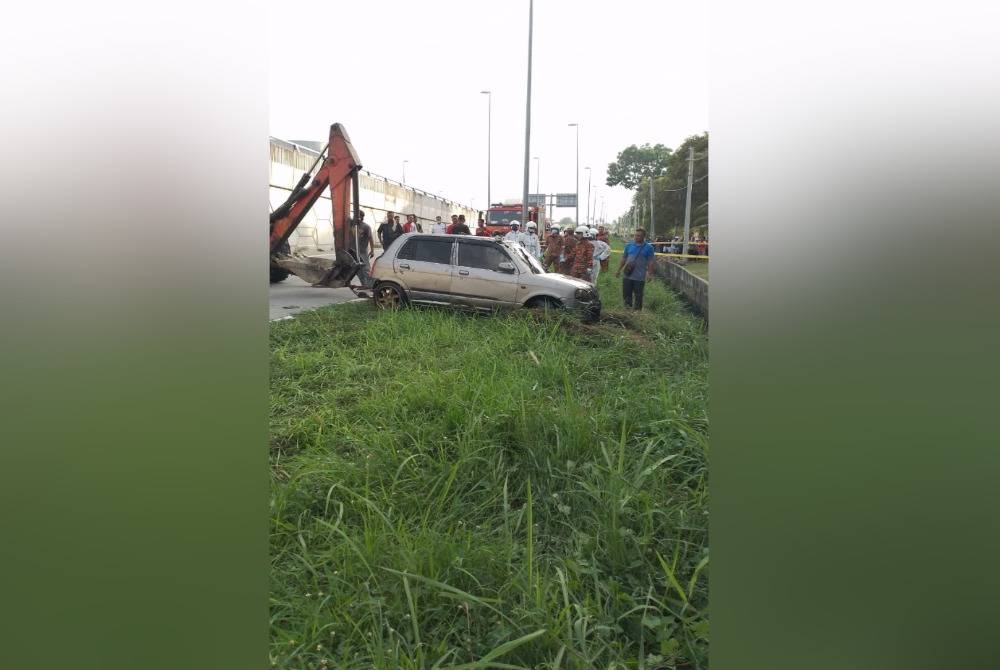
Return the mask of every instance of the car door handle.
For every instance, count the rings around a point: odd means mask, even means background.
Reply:
[[[469,271],[467,270],[459,270],[459,274],[462,275],[466,276],[469,275]]]
[[[410,269],[410,265],[401,263],[399,266],[400,268],[405,269]]]

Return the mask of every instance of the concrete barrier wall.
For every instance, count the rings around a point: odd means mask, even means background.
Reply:
[[[665,258],[658,258],[656,260],[656,275],[662,278],[690,304],[695,311],[708,320],[709,310],[709,301],[708,282],[702,278],[690,273],[682,266]]]
[[[374,231],[385,218],[387,209],[400,215],[400,222],[405,224],[405,214],[413,213],[418,216],[425,232],[431,232],[430,223],[439,215],[447,224],[452,214],[464,214],[470,227],[475,228],[477,211],[469,207],[394,181],[363,170],[359,176],[360,208],[365,211],[365,221],[371,225]],[[269,199],[272,211],[285,201],[303,173],[310,168],[319,154],[311,148],[270,137],[270,164]],[[328,190],[310,210],[289,239],[292,250],[305,253],[331,251],[333,247],[332,220],[332,209]]]

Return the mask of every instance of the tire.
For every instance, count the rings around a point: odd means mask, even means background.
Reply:
[[[286,279],[290,274],[287,270],[274,265],[270,266],[270,283],[278,283]]]
[[[286,279],[291,273],[271,262],[270,265],[270,283],[277,283]],[[279,249],[279,253],[285,255],[290,255],[291,253],[290,245],[286,240]]]
[[[544,296],[534,298],[524,306],[527,308],[548,312],[549,311],[562,309],[562,304],[554,298]]]
[[[402,308],[406,305],[406,296],[400,287],[394,284],[388,283],[384,283],[376,286],[373,291],[373,301],[376,307],[382,310],[394,310]]]

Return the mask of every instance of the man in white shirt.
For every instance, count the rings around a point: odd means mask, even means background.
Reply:
[[[590,228],[586,237],[589,239],[594,249],[593,258],[593,268],[591,276],[592,283],[596,288],[598,276],[601,268],[601,261],[605,260],[609,258],[611,249],[609,244],[596,238],[598,231],[594,228]]]
[[[529,221],[526,225],[527,231],[524,235],[525,239],[522,243],[528,253],[538,260],[541,260],[541,247],[537,232],[537,224],[533,221]]]
[[[441,216],[436,216],[435,221],[432,228],[432,233],[436,235],[445,234],[445,227],[446,227],[441,218]]]
[[[520,232],[520,223],[518,220],[514,220],[509,223],[511,230],[503,236],[503,240],[519,244],[523,247],[525,247],[525,240],[526,238],[524,234]]]

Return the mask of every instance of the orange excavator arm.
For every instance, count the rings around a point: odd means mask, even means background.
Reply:
[[[362,166],[346,132],[341,124],[333,123],[330,129],[329,142],[309,171],[304,174],[286,201],[270,215],[270,251],[273,261],[315,285],[332,286],[346,286],[357,270],[355,259],[347,253],[350,215],[357,217],[359,208],[359,192],[358,173]],[[282,256],[281,252],[291,234],[328,186],[330,190],[334,244],[336,259],[332,268],[323,268],[315,262],[311,263]],[[309,184],[309,178],[318,163],[320,166]]]

